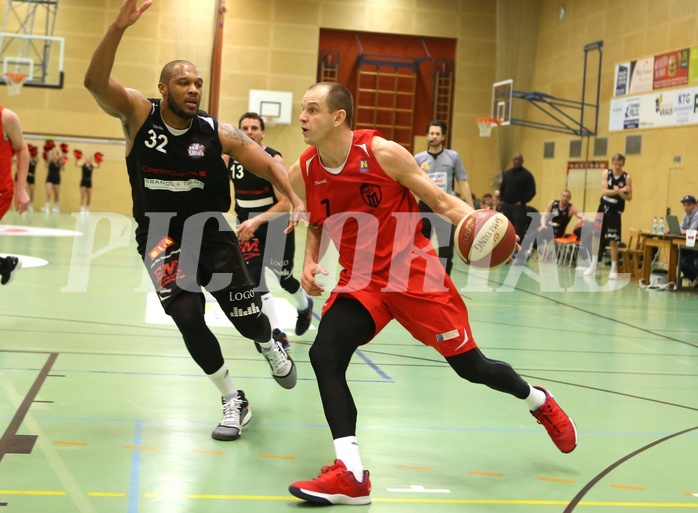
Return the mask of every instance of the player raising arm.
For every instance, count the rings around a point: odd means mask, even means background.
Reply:
[[[234,385],[217,339],[205,322],[202,283],[214,297],[241,335],[258,343],[276,381],[284,388],[293,388],[297,382],[295,364],[272,335],[268,318],[261,311],[261,300],[248,273],[235,236],[222,215],[232,207],[228,174],[221,155],[226,154],[237,160],[248,169],[269,181],[289,198],[294,213],[301,214],[305,211],[304,203],[293,193],[283,164],[272,158],[236,127],[223,123],[199,109],[202,95],[203,80],[196,66],[188,61],[175,60],[162,67],[158,88],[162,98],[147,98],[138,91],[122,86],[111,74],[117,49],[126,29],[138,21],[153,1],[147,0],[139,7],[136,0],[125,0],[94,53],[83,82],[103,110],[121,121],[126,141],[126,161],[132,192],[138,250],[154,284],[163,308],[173,319],[182,334],[189,353],[221,392],[224,418],[211,435],[218,440],[236,440],[250,417],[247,398]],[[290,219],[287,232],[298,222]]]

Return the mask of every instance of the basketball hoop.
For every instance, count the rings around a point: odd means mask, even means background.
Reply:
[[[271,115],[267,114],[268,115],[262,115],[262,119],[263,118],[265,123],[265,127],[268,126],[275,126],[279,116],[275,115]]]
[[[479,127],[480,137],[490,137],[493,127],[501,125],[501,120],[492,118],[482,117],[477,117],[476,121]]]
[[[19,95],[22,87],[28,78],[28,74],[17,72],[6,72],[3,74],[8,90],[8,95],[10,96]]]

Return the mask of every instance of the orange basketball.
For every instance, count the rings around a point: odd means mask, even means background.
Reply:
[[[507,218],[502,214],[493,210],[476,210],[461,220],[456,229],[454,237],[455,247],[460,258],[467,264],[474,267],[494,269],[506,263],[512,256],[516,248],[517,243],[515,230]]]

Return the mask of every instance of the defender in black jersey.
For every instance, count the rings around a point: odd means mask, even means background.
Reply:
[[[239,223],[237,233],[241,250],[257,288],[257,292],[262,298],[262,310],[269,318],[274,338],[281,341],[287,351],[291,347],[283,330],[273,302],[273,298],[265,282],[264,267],[269,268],[277,278],[282,289],[289,293],[296,303],[297,315],[295,330],[296,335],[302,335],[308,330],[312,316],[313,302],[303,291],[299,282],[293,275],[295,247],[295,233],[283,234],[283,228],[288,222],[289,203],[286,197],[273,188],[271,183],[246,169],[241,163],[233,159],[228,159],[228,167],[234,188],[235,210]],[[238,127],[272,157],[283,162],[280,152],[264,144],[265,128],[264,120],[258,113],[248,112],[240,117]]]
[[[236,440],[251,416],[247,399],[234,385],[217,339],[205,323],[202,285],[214,296],[232,323],[242,335],[258,343],[276,381],[285,388],[293,388],[296,382],[296,367],[279,343],[273,340],[268,319],[261,311],[261,302],[247,271],[234,233],[223,217],[231,205],[228,174],[221,155],[225,154],[240,161],[247,168],[268,180],[288,198],[295,214],[303,215],[305,205],[291,189],[285,167],[273,159],[238,129],[228,124],[219,124],[215,118],[200,110],[203,81],[198,69],[190,62],[178,60],[166,64],[162,70],[158,87],[162,99],[148,99],[136,90],[123,87],[111,74],[117,49],[126,29],[137,21],[153,2],[146,0],[139,8],[136,0],[125,0],[94,53],[83,82],[103,110],[121,121],[126,141],[126,161],[131,186],[138,247],[165,310],[174,320],[192,357],[218,388],[222,397],[224,417],[211,435],[218,440]],[[289,232],[297,221],[288,225]]]
[[[559,200],[552,200],[547,206],[545,211],[541,217],[541,229],[550,228],[552,231],[553,238],[559,238],[565,236],[567,226],[573,215],[581,221],[585,220],[577,208],[571,202],[571,192],[568,190],[563,190]]]
[[[584,271],[584,275],[594,275],[596,267],[605,250],[606,240],[610,241],[611,267],[609,275],[609,280],[617,279],[618,244],[621,239],[621,215],[624,211],[625,201],[632,201],[632,182],[630,176],[623,169],[625,162],[625,156],[617,152],[612,158],[612,169],[602,170],[601,185],[601,198],[594,225],[593,243],[598,245],[593,252],[591,266]]]

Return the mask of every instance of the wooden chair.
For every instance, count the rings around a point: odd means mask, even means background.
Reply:
[[[622,263],[620,267],[620,272],[630,274],[631,278],[639,278],[641,275],[641,268],[640,261],[642,258],[644,253],[645,239],[641,234],[641,230],[633,228],[629,230],[629,238],[626,248],[618,248],[619,254],[622,258]]]

